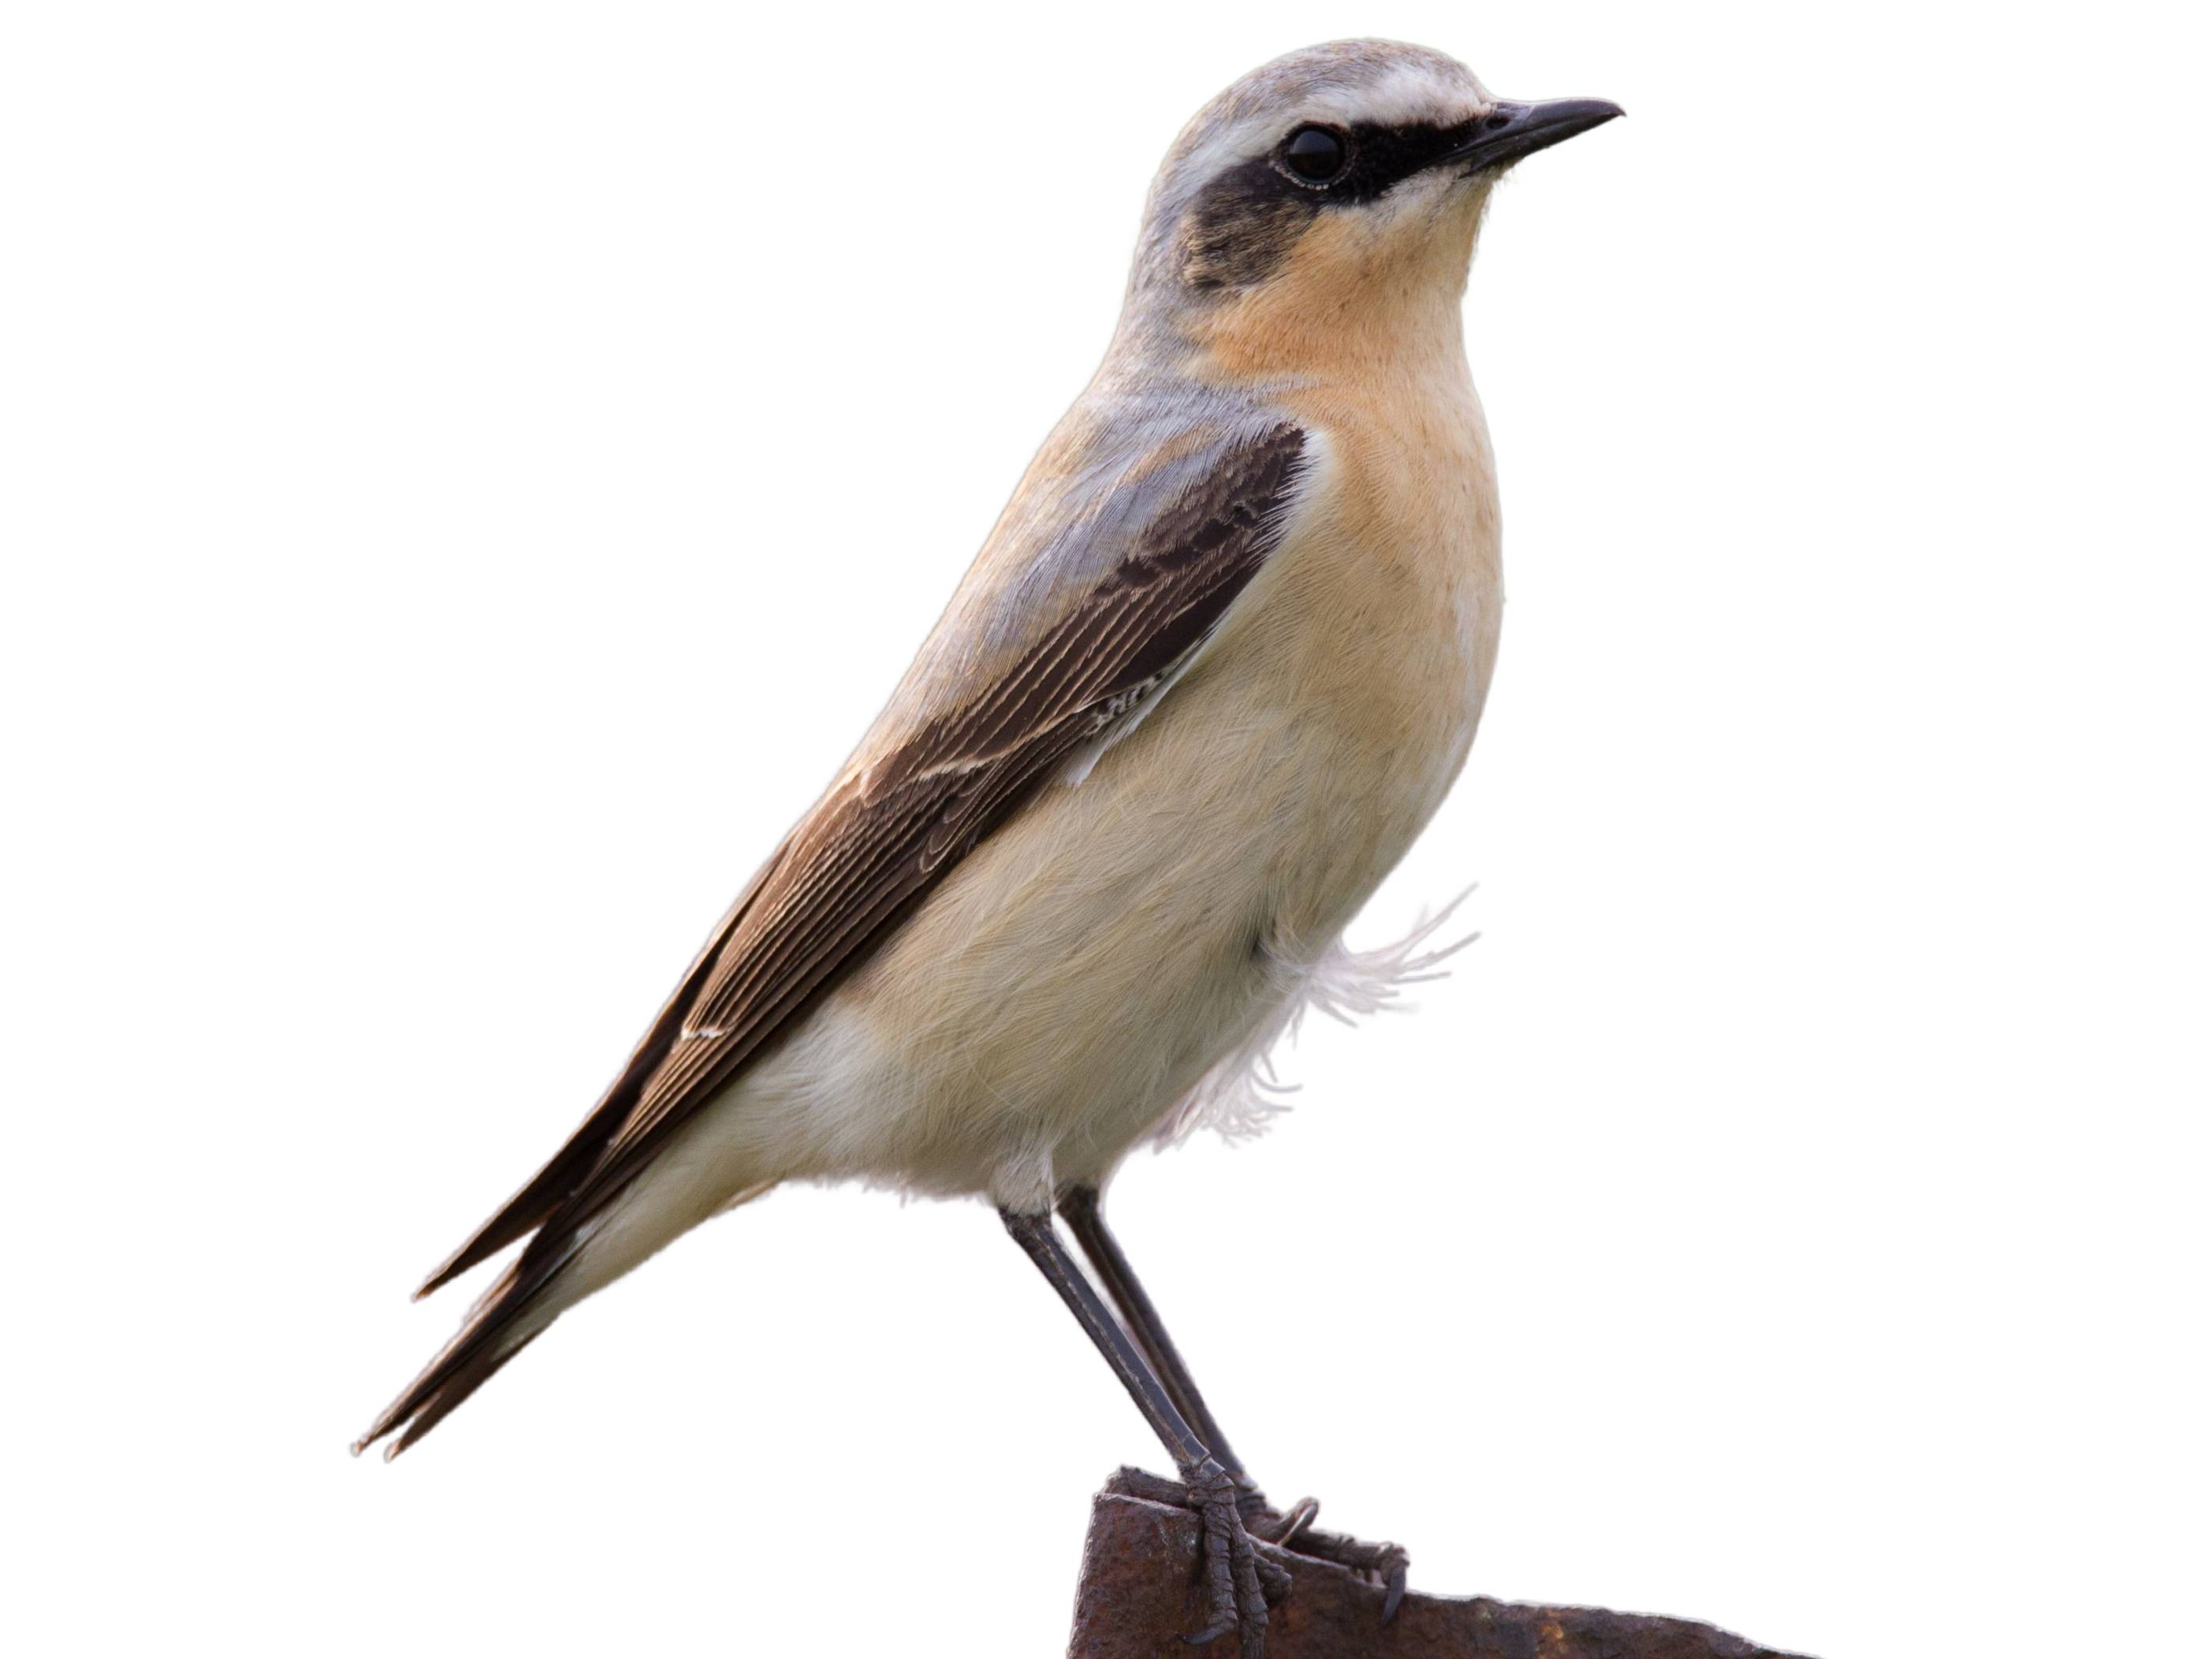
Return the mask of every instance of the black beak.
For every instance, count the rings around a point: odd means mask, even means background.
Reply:
[[[1473,137],[1440,159],[1444,162],[1464,162],[1467,173],[1503,166],[1579,134],[1626,113],[1619,106],[1606,100],[1571,99],[1529,103],[1499,100]]]

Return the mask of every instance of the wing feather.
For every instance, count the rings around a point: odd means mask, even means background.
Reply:
[[[982,609],[982,634],[1009,647],[948,672],[950,643],[994,596],[972,575],[902,688],[863,754],[797,826],[726,917],[606,1094],[562,1151],[423,1285],[424,1295],[526,1234],[535,1234],[452,1343],[376,1422],[370,1440],[415,1420],[397,1444],[409,1443],[510,1358],[532,1301],[572,1258],[586,1230],[691,1115],[716,1097],[836,975],[859,964],[946,872],[1040,787],[1186,667],[1278,545],[1303,467],[1308,435],[1294,423],[1277,421],[1248,428],[1198,464],[1184,444],[1166,468],[1175,484],[1141,520],[1125,501],[1091,503],[1088,525],[1117,547],[1076,546],[1070,567],[1094,573],[1073,585],[1031,567],[992,572],[997,602],[1058,607],[1020,646],[1004,609]],[[1128,489],[1127,467],[1100,475],[1103,489]]]
[[[689,1114],[718,1092],[834,971],[854,964],[885,927],[1125,707],[1116,701],[1139,692],[1199,647],[1272,550],[1304,448],[1304,433],[1285,422],[1247,442],[1207,475],[1203,487],[1157,520],[1134,549],[1002,675],[831,792],[796,831],[755,905],[724,941],[685,1023],[720,1035],[681,1046],[661,1060],[631,1113],[554,1221],[577,1226],[611,1198]]]

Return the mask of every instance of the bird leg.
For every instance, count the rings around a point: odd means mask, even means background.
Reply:
[[[1385,1589],[1384,1622],[1394,1618],[1404,1594],[1409,1559],[1402,1547],[1388,1543],[1375,1544],[1312,1527],[1319,1505],[1309,1497],[1284,1512],[1274,1511],[1231,1449],[1158,1315],[1103,1218],[1098,1189],[1077,1185],[1060,1199],[1060,1211],[1169,1398],[1238,1486],[1237,1506],[1250,1534],[1285,1549],[1344,1567]],[[1195,1507],[1188,1497],[1140,1489],[1144,1480],[1174,1492],[1172,1484],[1125,1469],[1116,1479],[1133,1495]]]
[[[1001,1220],[1064,1301],[1116,1373],[1174,1460],[1182,1480],[1178,1500],[1198,1511],[1202,1522],[1203,1563],[1210,1601],[1207,1628],[1183,1638],[1200,1646],[1235,1629],[1239,1634],[1241,1659],[1263,1659],[1269,1598],[1278,1599],[1289,1589],[1288,1571],[1258,1555],[1238,1509],[1237,1481],[1192,1428],[1060,1239],[1049,1212],[1032,1215],[1001,1209]]]

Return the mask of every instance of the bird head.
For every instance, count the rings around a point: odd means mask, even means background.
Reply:
[[[1615,104],[1583,99],[1522,104],[1495,98],[1464,65],[1438,52],[1400,43],[1360,40],[1310,47],[1284,56],[1243,77],[1201,109],[1176,139],[1152,184],[1129,291],[1132,317],[1166,326],[1192,343],[1244,357],[1296,359],[1324,343],[1376,344],[1419,316],[1455,314],[1483,210],[1494,180],[1513,162],[1622,113]]]

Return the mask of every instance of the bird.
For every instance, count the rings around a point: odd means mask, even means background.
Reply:
[[[1200,1516],[1208,1642],[1233,1632],[1255,1656],[1288,1576],[1254,1540],[1337,1561],[1403,1595],[1406,1552],[1318,1531],[1310,1499],[1279,1513],[1236,1456],[1103,1217],[1102,1193],[1132,1149],[1237,1109],[1239,1079],[1346,965],[1344,930],[1435,813],[1469,754],[1496,661],[1504,589],[1493,452],[1463,347],[1462,301],[1493,185],[1514,162],[1623,113],[1602,100],[1504,100],[1449,55],[1405,43],[1351,40],[1294,51],[1244,76],[1203,106],[1174,140],[1149,189],[1119,320],[1096,374],[1049,434],[879,716],[728,909],[615,1079],[562,1148],[422,1284],[419,1298],[519,1244],[453,1336],[353,1447],[413,1445],[572,1308],[701,1223],[787,1182],[849,1181],[989,1203],[1120,1378],[1176,1465],[1176,1480],[1138,1476]]]

